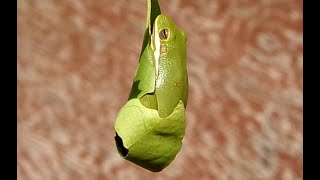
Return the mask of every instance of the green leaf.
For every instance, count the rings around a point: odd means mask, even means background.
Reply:
[[[158,108],[158,104],[155,93],[156,75],[154,52],[151,47],[151,36],[153,25],[156,19],[161,13],[158,0],[147,0],[147,13],[146,28],[139,62],[132,87],[127,103],[121,108],[115,121],[116,143],[119,154],[125,159],[130,161],[153,172],[159,172],[171,163],[181,148],[186,126],[185,119],[185,113],[186,101],[183,97],[179,101],[179,95],[172,94],[177,97],[177,101],[173,102],[174,106],[169,106],[170,111],[173,109],[172,113],[165,116],[159,116]],[[184,90],[187,92],[187,86]],[[164,98],[160,98],[161,102]]]
[[[161,14],[160,6],[159,5],[158,0],[147,0],[147,7],[146,24],[146,28],[144,36],[144,38],[140,55],[140,58],[136,74],[131,90],[129,97],[129,99],[136,98],[140,98],[145,94],[154,92],[155,86],[154,88],[155,76],[154,59],[153,52],[150,47],[150,43],[151,39],[150,39],[152,31],[152,26],[157,16]]]
[[[167,118],[160,118],[157,110],[147,108],[141,104],[138,99],[132,99],[121,109],[116,120],[115,127],[117,135],[116,141],[119,152],[122,157],[138,165],[155,172],[160,171],[172,162],[177,154],[180,150],[182,145],[182,139],[185,133],[186,124],[185,121],[185,109],[182,99],[172,113]]]

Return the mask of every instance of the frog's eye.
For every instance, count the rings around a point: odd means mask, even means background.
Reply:
[[[167,29],[162,29],[159,34],[159,38],[162,40],[167,40],[169,35],[169,30]]]

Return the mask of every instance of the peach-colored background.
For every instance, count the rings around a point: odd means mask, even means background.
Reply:
[[[188,64],[190,87],[187,111],[187,127],[182,149],[172,164],[160,173],[152,173],[120,158],[115,149],[113,124],[118,111],[128,98],[140,51],[145,25],[145,0],[100,0],[92,1],[70,0],[19,0],[18,5],[18,99],[18,180],[81,179],[196,179],[241,180],[302,179],[302,68],[303,64],[302,9],[302,0],[160,0],[162,12],[172,17],[176,23],[188,33]]]

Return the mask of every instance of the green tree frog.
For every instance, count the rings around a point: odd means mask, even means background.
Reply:
[[[186,58],[186,35],[184,31],[176,26],[172,20],[167,16],[161,13],[159,5],[157,0],[147,0],[147,18],[146,29],[139,62],[138,66],[128,101],[120,110],[115,122],[115,130],[116,134],[115,138],[118,151],[121,157],[149,170],[155,172],[159,172],[169,165],[174,159],[181,148],[186,126],[185,117],[185,112],[188,96],[188,82]]]

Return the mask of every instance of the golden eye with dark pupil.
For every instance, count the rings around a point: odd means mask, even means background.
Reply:
[[[162,40],[164,40],[168,39],[169,34],[169,30],[168,29],[165,29],[161,30],[159,34],[159,38]]]

